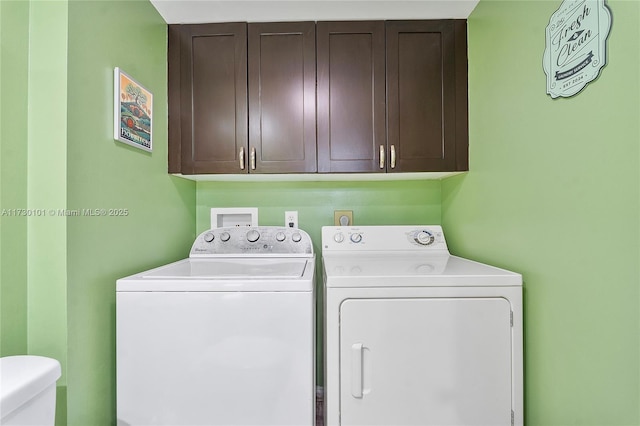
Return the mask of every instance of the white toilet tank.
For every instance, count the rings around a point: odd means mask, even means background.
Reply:
[[[61,366],[57,360],[40,356],[23,355],[4,357],[0,358],[0,425],[5,426],[23,425],[54,426],[55,420],[56,382],[61,375]]]

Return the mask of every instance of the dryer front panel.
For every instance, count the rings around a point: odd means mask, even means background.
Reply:
[[[506,299],[498,297],[482,298],[397,298],[347,299],[340,306],[340,421],[342,426],[363,425],[423,425],[468,425],[511,426],[512,406],[512,342],[511,305]]]

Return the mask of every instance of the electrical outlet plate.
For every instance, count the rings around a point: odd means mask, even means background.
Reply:
[[[335,211],[334,212],[334,225],[337,226],[353,226],[353,211],[351,210],[337,210]],[[344,217],[348,218],[348,222],[346,223],[342,223],[340,219]],[[346,219],[342,219],[343,221]]]
[[[298,228],[298,212],[296,211],[285,211],[285,226],[287,227],[294,228]]]

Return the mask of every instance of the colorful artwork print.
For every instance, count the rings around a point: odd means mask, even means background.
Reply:
[[[150,92],[128,75],[116,67],[114,72],[115,82],[114,138],[122,142],[139,148],[148,151],[152,151],[152,104],[153,96]]]

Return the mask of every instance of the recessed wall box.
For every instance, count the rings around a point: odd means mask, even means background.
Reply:
[[[335,210],[334,213],[334,226],[353,226],[353,210]]]
[[[258,226],[258,208],[250,208],[246,207],[244,208],[211,208],[211,229],[226,227],[232,227],[236,226],[240,227],[249,226]]]

